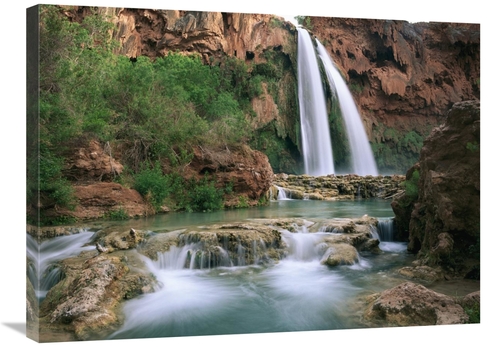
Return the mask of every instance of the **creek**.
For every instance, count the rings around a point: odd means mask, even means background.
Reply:
[[[123,326],[108,337],[112,339],[232,334],[343,329],[364,327],[360,321],[361,310],[359,303],[360,297],[395,286],[406,279],[392,273],[395,269],[409,264],[415,258],[406,252],[406,244],[391,241],[391,225],[393,214],[388,201],[377,199],[347,201],[282,200],[271,201],[269,206],[244,209],[227,210],[210,213],[171,213],[137,220],[105,222],[96,222],[101,226],[119,225],[158,233],[174,231],[182,228],[255,219],[297,218],[311,221],[294,233],[284,229],[280,232],[289,249],[288,255],[280,261],[261,264],[238,264],[200,269],[184,268],[186,253],[174,247],[160,256],[157,261],[143,257],[149,271],[154,274],[160,284],[153,293],[145,294],[126,302],[123,308],[125,317]],[[320,231],[310,233],[309,225],[325,219],[340,218],[358,218],[364,215],[379,218],[381,228],[372,235],[381,239],[380,248],[384,253],[378,255],[360,252],[358,262],[354,265],[344,265],[331,268],[320,263],[322,254],[318,247],[323,236],[327,234]],[[79,234],[54,238],[40,244],[38,272],[55,271],[51,264],[94,246],[84,246],[93,233],[84,228]],[[45,295],[49,285],[43,279],[38,287],[40,301]],[[28,253],[36,253],[33,240],[28,237]]]
[[[321,254],[317,246],[325,232],[310,233],[306,224],[299,232],[280,231],[290,250],[289,256],[279,262],[262,265],[226,266],[209,269],[183,269],[185,253],[172,249],[156,261],[146,260],[149,269],[163,285],[157,291],[127,302],[124,308],[126,318],[123,327],[109,337],[113,339],[176,336],[207,335],[343,329],[361,327],[356,306],[359,295],[373,293],[399,283],[403,280],[392,276],[391,272],[394,267],[409,263],[414,258],[407,254],[405,244],[396,242],[381,242],[384,253],[379,255],[361,254],[358,264],[332,269],[320,264]],[[167,227],[178,228],[194,223],[204,224],[258,218],[303,218],[310,221],[334,218],[360,217],[366,214],[386,220],[393,215],[388,202],[380,200],[370,200],[327,202],[321,201],[279,200],[273,202],[267,207],[226,211],[213,214],[182,214],[155,218],[151,226],[160,229]]]

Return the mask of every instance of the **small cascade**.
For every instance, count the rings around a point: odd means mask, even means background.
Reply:
[[[277,200],[292,200],[288,195],[286,190],[284,188],[277,186],[276,187],[278,191]]]
[[[158,259],[155,263],[156,268],[162,270],[203,269],[210,269],[220,267],[232,267],[261,264],[269,259],[265,242],[261,239],[252,241],[249,245],[245,245],[237,235],[235,240],[233,236],[218,236],[214,233],[209,236],[205,235],[201,238],[197,233],[181,235],[180,236],[182,246],[171,246],[167,252],[158,253]]]
[[[380,236],[379,240],[382,241],[386,241],[393,242],[395,237],[394,232],[394,219],[392,218],[381,218],[379,219],[378,220],[378,233]]]
[[[380,242],[379,248],[383,251],[394,253],[403,253],[407,251],[407,242],[395,242],[394,222],[394,218],[379,218],[378,221],[378,225],[373,233]]]
[[[325,251],[324,245],[321,241],[324,235],[317,233],[310,233],[307,224],[300,226],[293,224],[292,227],[297,232],[291,232],[288,230],[281,230],[282,235],[289,248],[290,252],[286,259],[288,260],[306,262],[312,261],[319,262]]]
[[[326,103],[316,54],[311,37],[305,29],[298,27],[298,92],[300,116],[301,124],[302,148],[305,166],[305,173],[314,176],[322,176],[335,173],[334,168],[333,154],[328,121],[328,113],[326,107]]]
[[[372,225],[369,226],[370,230],[370,231],[372,238],[376,239],[380,241],[382,241],[378,232],[378,228]]]
[[[326,50],[319,40],[316,38],[318,53],[322,61],[332,90],[336,93],[346,129],[350,147],[353,173],[362,176],[370,175],[377,176],[378,172],[374,158],[365,129],[362,123],[357,107],[351,94],[347,86],[338,70],[332,61]]]
[[[77,255],[83,251],[95,250],[95,245],[85,246],[95,233],[83,229],[80,233],[64,236],[59,236],[39,243],[27,233],[27,258],[29,259],[27,275],[35,290],[36,295],[41,302],[44,298],[49,290],[62,279],[63,275],[57,265],[57,262],[69,257]]]

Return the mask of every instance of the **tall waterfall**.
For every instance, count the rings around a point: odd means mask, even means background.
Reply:
[[[351,153],[353,173],[363,176],[370,175],[378,176],[378,172],[372,151],[356,105],[352,96],[347,86],[338,70],[332,61],[323,45],[316,38],[318,52],[325,68],[332,91],[336,91],[337,96],[347,133]]]
[[[326,100],[324,94],[318,65],[316,52],[314,48],[312,40],[308,32],[302,28],[297,28],[298,32],[298,90],[302,140],[302,145],[305,167],[305,173],[314,176],[320,176],[334,173],[333,153],[332,148],[328,120],[328,115],[326,107]]]

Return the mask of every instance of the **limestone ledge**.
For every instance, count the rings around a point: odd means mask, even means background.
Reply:
[[[278,200],[278,196],[280,189],[285,194],[287,198],[302,200],[351,200],[357,198],[378,198],[389,199],[403,193],[404,189],[401,184],[405,181],[405,175],[375,176],[359,176],[354,174],[342,175],[315,176],[305,175],[290,175],[282,173],[274,175],[273,185],[269,192],[271,200]]]

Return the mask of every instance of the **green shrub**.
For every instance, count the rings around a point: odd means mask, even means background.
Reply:
[[[413,200],[416,200],[418,196],[418,182],[420,177],[419,172],[420,171],[416,170],[412,173],[411,179],[406,181],[405,182],[405,194]]]
[[[64,164],[63,158],[57,156],[45,146],[43,144],[40,146],[39,169],[40,194],[47,196],[55,205],[72,209],[76,206],[76,200],[74,196],[74,190],[70,182],[65,178],[63,176],[61,172]]]
[[[464,308],[465,313],[469,316],[469,321],[467,322],[471,324],[476,323],[480,323],[480,304],[478,303],[474,303],[474,304],[466,306]]]
[[[156,210],[159,210],[164,201],[167,197],[169,193],[169,180],[167,176],[163,174],[159,161],[151,168],[145,167],[133,177],[135,181],[133,187],[144,197],[151,203]]]
[[[189,203],[187,207],[187,210],[208,212],[222,209],[224,200],[223,199],[224,191],[215,187],[215,182],[209,180],[206,175],[204,178],[198,181],[192,180],[189,183],[189,188],[187,194],[189,199]]]
[[[247,208],[249,207],[249,203],[248,198],[249,197],[241,195],[239,196],[238,197],[238,205],[237,203],[236,208]]]
[[[479,144],[475,141],[473,142],[468,142],[466,145],[467,150],[468,150],[474,153],[475,151],[476,153],[479,149]]]
[[[114,220],[125,220],[130,219],[129,215],[128,214],[123,207],[120,207],[120,208],[116,210],[108,211],[105,215],[106,218]]]

